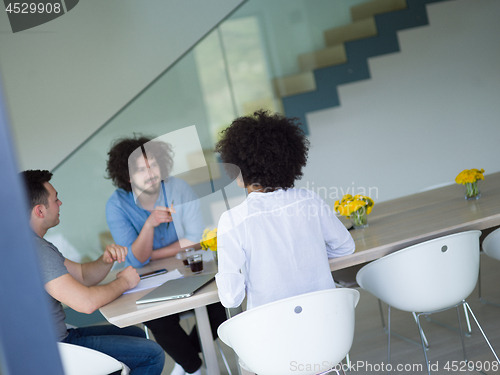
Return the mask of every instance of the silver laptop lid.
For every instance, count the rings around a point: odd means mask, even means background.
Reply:
[[[174,299],[184,298],[192,296],[196,291],[213,280],[216,274],[204,274],[206,275],[191,276],[178,279],[170,280],[161,285],[136,301],[136,304],[140,304],[163,301]]]

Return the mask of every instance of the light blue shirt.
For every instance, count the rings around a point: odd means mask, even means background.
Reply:
[[[174,201],[174,206],[176,213],[172,215],[173,220],[167,228],[167,223],[162,223],[154,229],[153,250],[167,246],[183,238],[198,243],[201,239],[204,228],[204,222],[200,211],[198,198],[189,185],[181,179],[170,177],[164,184],[168,203]],[[150,259],[143,263],[138,260],[132,252],[131,245],[137,238],[145,222],[151,213],[142,208],[133,193],[118,188],[108,200],[106,206],[106,215],[108,226],[116,244],[128,247],[126,266],[131,265],[138,269],[148,263]],[[171,206],[164,203],[163,192],[160,187],[160,192],[156,205]]]

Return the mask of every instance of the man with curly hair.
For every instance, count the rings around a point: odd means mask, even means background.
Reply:
[[[59,341],[90,348],[107,354],[126,364],[131,370],[131,374],[161,374],[164,366],[165,354],[158,344],[146,339],[143,331],[137,327],[120,328],[109,325],[102,325],[68,329],[65,324],[65,315],[61,302],[77,311],[89,314],[120,296],[124,292],[136,286],[139,281],[139,275],[134,268],[128,267],[119,273],[114,281],[104,285],[97,285],[107,275],[115,261],[124,262],[127,250],[125,247],[114,244],[107,246],[102,256],[93,262],[81,264],[66,259],[53,244],[43,238],[49,229],[59,224],[59,210],[62,203],[58,197],[57,192],[50,182],[53,173],[45,170],[29,170],[22,173],[27,188],[30,211],[30,225],[33,231],[45,289],[49,295],[49,302]]]
[[[141,136],[120,139],[115,142],[108,154],[107,171],[109,177],[118,188],[109,199],[106,206],[106,214],[108,226],[116,243],[128,248],[127,263],[135,267],[141,267],[150,261],[176,255],[182,248],[198,246],[204,229],[204,225],[199,206],[198,198],[188,184],[181,179],[169,176],[173,163],[173,153],[170,144]],[[200,349],[196,326],[188,336],[179,324],[179,314],[174,314],[144,323],[154,334],[156,340],[176,363],[172,375],[200,373],[201,361],[199,357]],[[217,338],[217,327],[226,319],[224,307],[218,303],[207,306],[213,337]]]
[[[252,116],[238,118],[225,130],[216,146],[216,152],[220,153],[223,162],[235,165],[241,170],[237,184],[247,189],[248,197],[242,204],[226,212],[221,216],[218,226],[219,271],[216,278],[220,300],[225,307],[232,308],[239,306],[246,295],[248,309],[282,299],[310,292],[335,288],[328,259],[354,253],[354,241],[345,227],[321,198],[313,192],[305,189],[293,189],[294,181],[302,177],[302,168],[306,165],[309,143],[304,133],[295,121],[276,114],[272,115],[264,111],[258,111]]]
[[[182,249],[199,243],[204,228],[204,224],[199,209],[198,198],[186,182],[180,179],[168,176],[173,165],[173,154],[170,144],[139,136],[139,137],[118,139],[114,144],[108,154],[107,170],[109,177],[118,188],[109,199],[106,206],[106,215],[109,228],[115,241],[121,245],[128,247],[127,263],[135,267],[142,267],[150,261],[176,255]],[[170,206],[180,206],[177,211]],[[172,213],[176,214],[174,219]]]

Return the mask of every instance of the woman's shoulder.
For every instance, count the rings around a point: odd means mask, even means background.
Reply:
[[[314,192],[314,191],[303,188],[288,188],[290,189],[277,191],[278,195],[281,193],[286,199],[293,200],[305,200],[312,199],[316,200],[321,198]]]

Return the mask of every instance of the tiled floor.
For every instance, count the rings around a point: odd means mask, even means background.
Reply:
[[[484,367],[490,367],[489,371],[466,371],[466,366],[461,363],[463,359],[459,333],[423,319],[423,327],[430,343],[430,348],[427,353],[431,364],[438,370],[431,373],[438,375],[445,374],[489,374],[500,373],[500,367],[495,371],[490,370],[494,358],[477,327],[472,323],[473,332],[470,337],[466,337],[465,342],[469,361]],[[372,296],[360,289],[361,297],[356,312],[356,332],[350,354],[352,360],[356,367],[352,374],[384,374],[388,372],[381,370],[382,363],[387,364],[387,336],[382,329],[377,300]],[[411,344],[393,336],[391,345],[392,351],[391,362],[394,367],[399,364],[405,366],[408,371],[393,371],[394,374],[426,374],[423,353],[421,347]],[[467,300],[471,306],[494,348],[500,353],[500,307],[482,304],[478,299],[477,287]],[[500,304],[500,262],[493,260],[482,254],[483,296]],[[418,341],[419,337],[415,322],[410,314],[393,309],[392,314],[392,330]],[[434,315],[436,319],[453,326],[457,327],[457,319],[455,309]],[[230,365],[233,375],[237,375],[236,362],[231,349],[222,344]],[[173,361],[168,357],[162,374],[168,375],[173,367]],[[222,360],[218,358],[222,374],[226,373]],[[448,362],[448,371],[445,367]],[[452,367],[456,364],[457,368]]]

